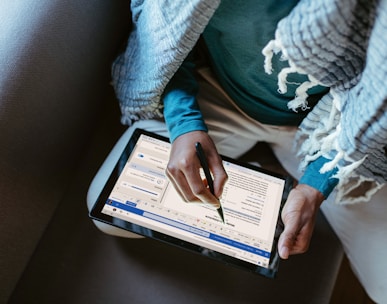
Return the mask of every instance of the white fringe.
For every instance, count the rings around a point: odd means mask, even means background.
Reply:
[[[322,174],[337,168],[337,173],[332,177],[340,179],[337,187],[336,204],[353,204],[368,201],[374,193],[378,191],[383,185],[372,180],[361,176],[356,176],[352,173],[365,161],[366,157],[357,161],[349,158],[343,150],[339,147],[338,138],[341,131],[341,125],[340,120],[337,124],[337,118],[341,111],[341,99],[337,91],[331,88],[332,104],[328,119],[325,125],[321,124],[314,129],[309,126],[308,130],[300,130],[298,136],[298,140],[305,138],[298,152],[299,156],[303,157],[299,169],[304,170],[307,165],[321,156],[330,159],[320,170]],[[272,74],[273,70],[272,61],[274,54],[283,53],[281,59],[288,61],[289,67],[281,70],[278,74],[278,92],[284,95],[287,91],[287,78],[290,73],[296,73],[308,75],[308,81],[300,84],[295,93],[296,97],[288,103],[288,108],[296,112],[300,108],[304,111],[309,109],[307,100],[308,96],[307,91],[311,88],[319,84],[316,78],[306,74],[302,69],[296,67],[294,63],[289,59],[282,45],[281,40],[277,31],[274,40],[270,41],[261,52],[265,56],[264,67],[266,74]],[[361,196],[352,194],[356,189],[363,186],[367,187]],[[332,155],[333,150],[336,154]]]
[[[275,39],[273,40],[272,40],[266,45],[262,51],[262,55],[263,54],[265,58],[264,63],[264,68],[266,73],[270,75],[273,71],[272,64],[272,59],[274,55],[274,54],[278,54],[282,49],[282,45],[279,40]]]
[[[287,80],[288,75],[292,73],[296,73],[303,74],[308,76],[308,80],[301,84],[296,90],[295,95],[295,99],[291,100],[288,104],[288,108],[297,113],[299,108],[303,111],[310,109],[307,99],[308,97],[307,91],[311,88],[319,84],[317,80],[311,76],[306,74],[303,70],[297,67],[288,57],[286,53],[283,48],[278,32],[276,32],[276,38],[268,43],[264,48],[261,53],[265,56],[264,65],[264,69],[267,74],[272,74],[273,70],[272,61],[274,54],[279,54],[277,53],[282,52],[281,60],[287,60],[290,66],[281,70],[278,74],[278,92],[281,94],[285,94],[287,91],[287,84],[289,83]]]
[[[366,178],[362,176],[358,176],[357,180],[346,178],[342,181],[343,187],[337,187],[337,193],[335,203],[341,205],[349,205],[367,202],[371,200],[372,196],[382,188],[384,187],[384,184],[379,183],[372,179]],[[363,187],[361,186],[365,184],[369,184],[368,188],[362,191],[363,195],[351,195],[351,191],[356,191],[357,189]]]

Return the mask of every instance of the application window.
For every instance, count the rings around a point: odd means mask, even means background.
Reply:
[[[184,202],[175,190],[165,174],[171,147],[168,143],[142,134],[129,158],[106,203],[103,212],[133,223],[152,229],[249,262],[258,265],[266,267],[269,263],[278,214],[285,182],[281,179],[227,161],[223,163],[229,177],[220,200],[224,211],[225,224],[220,218],[217,212],[213,207],[201,204]]]

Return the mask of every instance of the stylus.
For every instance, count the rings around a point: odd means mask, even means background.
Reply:
[[[196,150],[196,153],[198,157],[206,178],[209,189],[212,194],[214,194],[214,190],[213,181],[209,168],[203,149],[200,143],[201,142],[197,142],[195,146]],[[223,222],[224,223],[225,223],[223,210],[221,204],[217,210],[219,215]]]

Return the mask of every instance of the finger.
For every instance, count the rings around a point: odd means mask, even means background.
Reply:
[[[291,234],[287,233],[284,231],[280,236],[278,244],[278,250],[279,254],[282,259],[288,259],[293,249],[293,248],[295,241],[295,236]]]
[[[227,174],[223,166],[222,158],[220,156],[217,152],[215,148],[214,149],[210,148],[209,150],[207,146],[204,146],[205,158],[206,156],[207,163],[212,176],[213,182],[214,195],[217,199],[218,198],[220,197],[223,191],[224,186],[228,178]]]
[[[179,195],[183,200],[183,201],[187,203],[192,202],[200,202],[200,200],[194,196],[185,178],[183,173],[179,171],[173,174],[168,170],[166,170],[166,174],[173,185],[174,188]]]
[[[278,248],[281,258],[287,259],[291,255],[305,253],[308,249],[310,244],[310,240],[313,229],[309,223],[303,223],[302,220],[297,220],[298,216],[286,221],[284,230],[280,237]]]
[[[183,170],[177,169],[172,166],[168,166],[166,171],[168,176],[173,184],[175,188],[182,198],[187,202],[192,202],[196,203],[199,202],[209,204],[217,209],[220,205],[219,200],[213,195],[211,193],[207,186],[207,182],[203,181],[200,175],[200,166],[194,162],[189,165],[184,165],[180,163],[178,168],[184,168]]]
[[[222,160],[219,158],[217,162],[211,162],[210,170],[211,170],[213,176],[214,194],[218,199],[222,194],[224,187],[225,184],[228,178],[228,176],[223,166]]]
[[[176,182],[174,178],[168,171],[169,170],[166,170],[166,174],[170,182],[172,183],[173,187],[179,195],[184,202],[188,202],[187,198],[184,195],[180,189],[180,188]]]
[[[292,255],[304,253],[308,250],[310,242],[310,238],[305,234],[304,234],[301,229],[300,233],[296,234],[286,234],[286,233],[281,235],[279,245],[279,251],[281,258],[287,259],[290,255]]]
[[[293,253],[297,238],[301,225],[301,220],[297,212],[287,212],[287,208],[290,204],[286,204],[281,215],[284,225],[284,230],[280,236],[278,246],[278,250],[281,258],[286,259]]]
[[[282,258],[288,258],[289,255],[303,253],[308,250],[314,227],[316,217],[318,209],[324,198],[319,191],[305,185],[297,185],[290,193],[287,201],[281,214],[285,228],[282,234],[281,234],[278,246],[278,250]]]
[[[203,180],[200,175],[200,170],[198,170],[198,175],[188,174],[185,177],[189,185],[194,196],[204,203],[209,204],[216,208],[218,208],[220,205],[219,199],[213,194],[211,192],[208,186],[208,182],[205,179]]]

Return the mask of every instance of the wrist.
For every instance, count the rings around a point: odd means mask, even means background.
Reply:
[[[326,162],[330,161],[326,158],[321,156],[316,160],[310,163],[307,167],[303,175],[299,181],[300,184],[306,184],[316,189],[322,193],[326,199],[336,186],[339,180],[334,177],[337,172],[337,168],[324,173],[319,172]]]
[[[295,187],[296,190],[301,192],[304,196],[307,199],[308,203],[313,204],[319,207],[325,199],[324,195],[318,190],[313,187],[306,184],[301,184],[303,183],[299,184]]]

